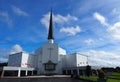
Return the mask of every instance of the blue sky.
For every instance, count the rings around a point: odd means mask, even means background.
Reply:
[[[35,0],[0,0],[0,58],[0,62],[7,61],[8,56],[11,52],[15,52],[24,51],[29,53],[33,53],[36,48],[42,47],[43,44],[47,43],[47,37],[49,21],[49,15],[51,7],[52,7],[53,11],[54,33],[55,39],[55,43],[58,43],[60,47],[64,48],[67,52],[69,54],[75,52],[79,52],[88,55],[89,57],[90,64],[104,66],[120,66],[119,60],[120,58],[120,5],[120,1],[118,0],[105,0],[93,0]]]

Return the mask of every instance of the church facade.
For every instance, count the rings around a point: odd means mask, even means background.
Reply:
[[[65,52],[67,51],[60,47],[59,46],[59,45],[55,43],[54,42],[53,26],[52,21],[52,12],[51,10],[50,16],[50,20],[48,36],[48,43],[44,44],[43,45],[42,47],[37,49],[38,50],[35,50],[34,54],[30,54],[23,52],[13,54],[9,55],[8,64],[8,66],[2,69],[5,70],[16,70],[18,71],[18,75],[19,77],[21,73],[20,73],[22,70],[26,72],[25,73],[27,76],[27,71],[30,70],[36,70],[37,72],[37,74],[67,74],[75,72],[77,73],[81,72],[79,71],[85,69],[85,68],[88,64],[87,56],[84,55],[76,52],[77,53],[68,54]]]

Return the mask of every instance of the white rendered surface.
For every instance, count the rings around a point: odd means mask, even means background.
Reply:
[[[9,58],[8,66],[19,67],[24,67],[29,68],[27,67],[31,68],[32,67],[36,69],[39,75],[40,74],[44,74],[51,73],[62,74],[62,69],[65,67],[75,67],[86,66],[87,64],[87,56],[84,55],[79,53],[75,53],[68,55],[66,55],[66,50],[63,49],[58,46],[58,44],[52,43],[49,43],[45,44],[41,47],[43,48],[38,48],[35,52],[34,54],[28,54],[23,52],[10,55]],[[53,71],[46,71],[45,69],[45,65],[43,65],[49,61],[51,61],[56,64],[56,69]]]
[[[89,65],[87,64],[88,60],[87,62],[87,56],[83,55],[79,53],[74,53],[72,54],[63,56],[63,61],[62,59],[63,65],[63,67],[76,67]]]
[[[9,55],[8,66],[20,66],[22,59],[22,52],[18,53]]]
[[[52,43],[53,45],[54,41],[53,39],[49,39],[49,43]]]
[[[19,67],[34,67],[34,62],[35,56],[34,55],[30,55],[26,53],[22,52],[18,53],[9,55],[8,66]]]

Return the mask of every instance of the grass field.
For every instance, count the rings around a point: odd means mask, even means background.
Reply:
[[[113,73],[112,75],[105,78],[107,81],[108,82],[120,82],[120,73]],[[84,76],[80,76],[81,79],[87,80],[91,80],[96,82],[98,78],[97,76],[89,76],[91,77]]]
[[[107,82],[120,82],[120,73],[113,73],[112,75],[107,77]]]
[[[120,80],[112,79],[107,79],[107,82],[120,82]]]
[[[120,73],[113,73],[112,76],[107,77],[110,78],[120,79]]]
[[[97,81],[98,77],[94,76],[86,77],[88,76],[80,76],[81,80],[82,79],[88,80]]]

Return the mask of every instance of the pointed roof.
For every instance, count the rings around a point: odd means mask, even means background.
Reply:
[[[49,28],[48,39],[54,39],[53,31],[53,27],[52,16],[52,10],[51,8],[50,19]]]

